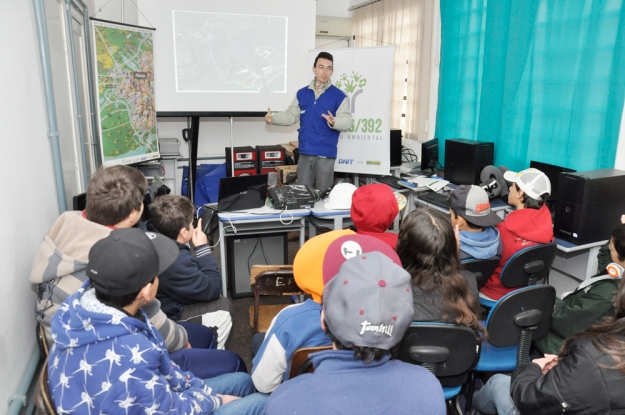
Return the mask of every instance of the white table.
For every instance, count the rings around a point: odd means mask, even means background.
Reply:
[[[567,241],[556,238],[557,249],[555,258],[550,270],[549,277],[549,283],[555,287],[558,295],[560,295],[564,292],[571,291],[577,288],[581,282],[597,274],[598,263],[597,258],[600,247],[607,243],[607,240],[599,241],[582,245],[575,245]]]
[[[261,208],[248,210],[244,212],[221,212],[218,214],[219,220],[219,233],[221,242],[220,253],[222,284],[222,293],[225,298],[227,295],[227,278],[226,247],[225,238],[240,235],[265,234],[269,233],[299,231],[299,237],[300,247],[305,243],[305,218],[310,215],[310,211],[306,209],[291,210],[283,213],[266,207]]]
[[[343,229],[344,227],[353,225],[350,215],[351,215],[350,209],[342,210],[333,210],[325,208],[322,201],[317,201],[314,206],[310,209],[309,226],[309,239],[316,236],[316,229],[315,225],[335,230]]]

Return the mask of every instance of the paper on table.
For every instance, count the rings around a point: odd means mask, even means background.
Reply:
[[[408,181],[416,184],[420,187],[426,187],[436,192],[440,190],[447,185],[449,181],[443,179],[439,179],[426,177],[416,177],[408,179]]]

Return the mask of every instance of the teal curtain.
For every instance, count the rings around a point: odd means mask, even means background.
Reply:
[[[625,95],[625,0],[602,1],[598,0],[441,0],[441,58],[436,133],[442,148],[445,139],[462,138],[495,143],[495,164],[517,170],[527,168],[531,159],[571,168],[581,171],[613,167]],[[445,157],[441,151],[441,164]]]

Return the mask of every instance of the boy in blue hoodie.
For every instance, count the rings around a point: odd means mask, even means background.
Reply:
[[[502,247],[499,232],[495,226],[503,220],[493,212],[491,212],[489,198],[486,192],[481,187],[473,185],[460,185],[450,193],[450,210],[452,225],[459,230],[460,248],[460,260],[473,259],[486,259],[501,255]]]
[[[173,413],[184,414],[262,414],[267,395],[256,393],[250,377],[247,373],[229,373],[203,381],[190,372],[184,372],[171,360],[163,339],[142,308],[154,300],[158,287],[158,276],[177,259],[178,249],[174,242],[161,235],[132,228],[114,230],[106,237],[95,243],[89,253],[86,274],[89,278],[79,290],[65,300],[52,318],[51,329],[54,340],[47,366],[50,388],[56,412],[60,414],[87,415],[103,413],[125,415],[130,413],[161,414]]]

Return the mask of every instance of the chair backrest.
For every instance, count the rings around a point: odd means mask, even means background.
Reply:
[[[40,350],[40,354],[42,359],[47,358],[49,351],[45,330],[44,326],[39,322],[38,322],[36,326],[36,338],[38,346]]]
[[[297,285],[294,278],[292,265],[253,265],[250,274],[250,283],[252,291],[254,294],[254,300],[252,326],[255,330],[259,330],[260,306],[260,296],[265,295],[283,296],[286,295],[302,295],[306,294]],[[279,311],[273,310],[273,314]],[[268,319],[271,321],[273,315]]]
[[[35,392],[35,399],[36,413],[42,415],[56,415],[56,413],[48,383],[48,373],[47,358],[46,358],[39,377]]]
[[[291,358],[289,372],[289,380],[301,374],[314,372],[311,359],[309,357],[310,354],[313,353],[332,349],[332,346],[328,346],[306,347],[297,349],[292,355]]]
[[[398,358],[402,361],[423,366],[432,372],[439,380],[442,386],[448,387],[459,386],[465,382],[471,369],[476,365],[479,359],[481,348],[474,331],[469,327],[443,323],[423,323],[413,322],[404,335],[401,342]]]
[[[511,288],[532,285],[536,284],[536,281],[548,276],[549,271],[556,254],[557,246],[555,243],[550,243],[531,246],[515,253],[507,262],[502,271],[500,277],[502,284],[506,287]]]
[[[495,269],[499,264],[500,260],[500,257],[496,256],[491,258],[478,260],[479,259],[471,259],[463,261],[462,264],[463,268],[473,273],[476,277],[478,288],[480,288],[485,285],[485,284],[493,273]]]
[[[494,347],[506,347],[519,344],[521,332],[524,326],[536,327],[532,334],[533,339],[538,339],[546,335],[550,327],[555,300],[555,287],[547,285],[536,285],[516,290],[502,297],[491,310],[487,318],[486,327],[488,334],[488,340]]]
[[[296,283],[294,278],[292,265],[253,265],[250,274],[250,284],[255,294],[262,295],[298,295],[303,293]]]

